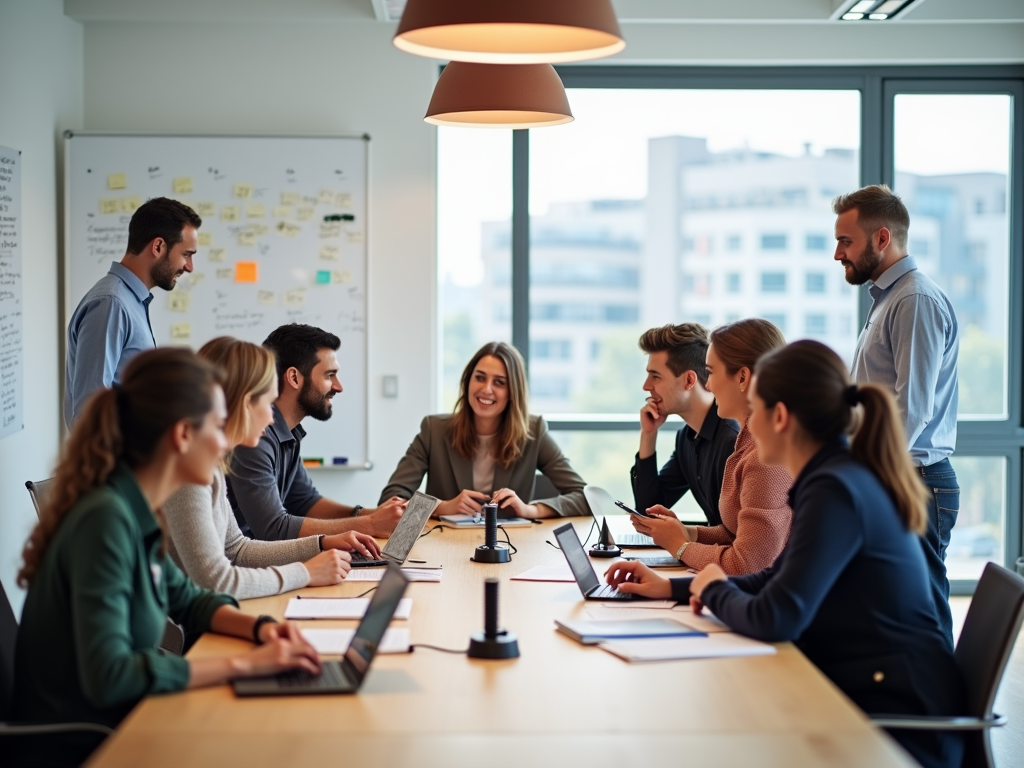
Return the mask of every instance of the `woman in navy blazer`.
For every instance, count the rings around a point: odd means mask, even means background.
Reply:
[[[789,495],[794,520],[788,545],[772,567],[755,574],[729,578],[713,564],[694,578],[667,580],[637,562],[619,563],[609,571],[608,582],[626,592],[689,601],[698,613],[705,605],[736,632],[768,642],[791,641],[864,711],[874,714],[961,715],[966,697],[961,673],[943,638],[931,594],[919,536],[924,529],[926,491],[911,462],[893,397],[876,385],[851,385],[843,362],[832,350],[816,341],[798,341],[759,359],[750,393],[752,413],[749,424],[762,462],[785,466],[795,480]],[[959,766],[963,748],[959,734],[893,730],[892,735],[924,766]],[[862,412],[850,445],[845,436],[855,423],[858,407]]]

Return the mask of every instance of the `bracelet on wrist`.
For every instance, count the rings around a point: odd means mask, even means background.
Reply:
[[[687,540],[678,548],[675,554],[675,559],[681,561],[684,552],[691,542]]]
[[[353,508],[351,515],[353,517],[359,516],[360,510],[364,509],[365,508],[361,505],[355,505]]]
[[[317,536],[318,540],[318,547],[320,552],[324,552],[324,542],[325,534],[321,534]]]
[[[263,625],[270,623],[278,623],[275,617],[267,615],[260,615],[257,618],[253,626],[252,634],[254,643],[258,646],[264,644],[260,637],[260,632]]]

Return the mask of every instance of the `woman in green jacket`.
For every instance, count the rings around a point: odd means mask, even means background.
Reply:
[[[232,597],[199,588],[185,577],[168,556],[156,510],[184,483],[209,484],[227,445],[223,429],[227,413],[218,371],[186,349],[166,348],[141,353],[128,364],[121,384],[94,394],[69,436],[38,523],[25,547],[18,583],[28,589],[16,645],[14,715],[18,720],[47,723],[82,721],[116,726],[144,696],[221,683],[236,677],[270,674],[295,667],[318,673],[319,657],[294,626],[242,614]],[[167,616],[191,632],[211,631],[253,640],[259,647],[233,657],[190,660],[158,651]]]

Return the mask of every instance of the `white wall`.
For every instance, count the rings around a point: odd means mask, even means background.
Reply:
[[[47,478],[55,460],[59,442],[60,330],[58,326],[58,229],[60,198],[58,143],[63,130],[80,126],[82,118],[83,80],[82,76],[83,32],[81,25],[64,17],[62,0],[2,0],[0,8],[0,144],[22,150],[23,273],[24,383],[24,430],[0,441],[0,579],[18,615],[24,595],[13,586],[22,547],[36,517],[23,482]]]
[[[371,472],[318,471],[314,478],[321,492],[344,503],[372,506],[425,415],[435,410],[435,329],[435,132],[422,119],[438,72],[435,62],[401,53],[391,45],[392,26],[372,22],[211,22],[199,23],[137,22],[90,22],[85,25],[85,130],[299,134],[304,133],[371,134],[371,154],[369,339]],[[399,399],[381,398],[381,375],[398,374]]]

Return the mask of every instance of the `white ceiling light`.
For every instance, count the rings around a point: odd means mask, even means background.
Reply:
[[[848,0],[838,7],[831,19],[839,19],[843,21],[881,21],[890,20],[898,14],[903,13],[915,0]]]

